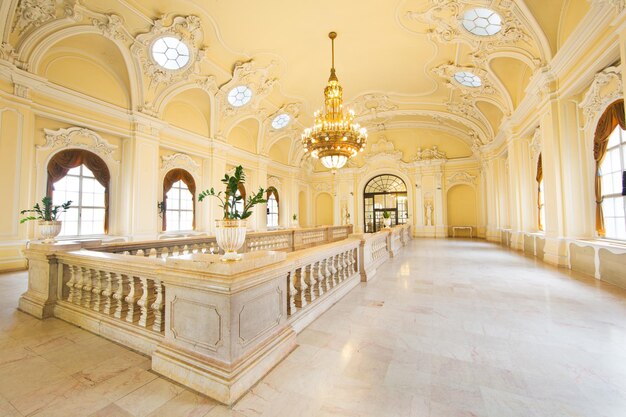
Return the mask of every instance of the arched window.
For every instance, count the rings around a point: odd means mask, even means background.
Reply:
[[[236,210],[241,214],[243,211],[245,203],[246,196],[246,192],[245,187],[243,184],[239,183],[237,193],[234,195],[243,197],[242,198],[242,199],[236,202],[235,205]]]
[[[195,182],[192,175],[188,172],[182,169],[173,169],[166,174],[163,183],[163,201],[165,205],[165,213],[163,217],[163,231],[172,231],[191,230],[195,229],[195,195],[196,189]]]
[[[544,201],[545,203],[543,185],[544,187],[543,175],[542,160],[542,156],[543,155],[539,154],[537,166],[537,173],[536,178],[538,187],[537,196],[538,212],[537,210],[538,218],[538,228],[540,231],[544,231],[545,212]]]
[[[268,187],[267,192],[267,227],[278,227],[279,213],[279,199],[277,191],[274,187]]]
[[[70,200],[72,204],[68,212],[64,214],[61,236],[75,236],[101,234],[108,234],[109,191],[110,174],[106,163],[94,153],[79,149],[70,149],[58,153],[49,161],[47,169],[47,195],[53,199],[53,204],[58,205]]]
[[[626,208],[623,193],[624,172],[626,168],[626,131],[626,118],[624,112],[624,103],[622,99],[610,105],[605,111],[598,122],[594,138],[594,157],[596,164],[595,196],[596,200],[596,229],[599,236],[618,239],[626,239]]]
[[[407,189],[403,180],[398,177],[393,175],[386,174],[372,178],[365,187],[364,194],[364,229],[366,233],[372,233],[383,229],[383,214],[385,211],[389,213],[392,221],[392,225],[403,224],[407,222],[408,216],[408,204]]]

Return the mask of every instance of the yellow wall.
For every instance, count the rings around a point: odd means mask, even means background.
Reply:
[[[327,193],[321,193],[316,197],[315,208],[316,206],[315,217],[315,223],[317,226],[326,225],[333,225],[333,199],[331,195]]]
[[[298,220],[301,227],[308,225],[308,209],[306,195],[305,191],[300,191],[298,198]]]
[[[474,227],[474,232],[476,231],[477,221],[477,215],[476,194],[474,189],[468,185],[457,185],[448,190],[447,197],[447,223],[449,227],[454,226],[470,226]]]

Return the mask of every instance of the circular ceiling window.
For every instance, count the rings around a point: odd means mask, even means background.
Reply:
[[[228,101],[232,106],[236,107],[240,107],[246,104],[251,100],[252,96],[252,91],[249,87],[245,86],[237,86],[230,91],[228,95]]]
[[[471,72],[467,71],[461,71],[463,72],[458,72],[454,75],[454,79],[459,83],[465,86],[474,88],[482,86],[481,78]]]
[[[462,22],[463,27],[472,34],[479,36],[491,36],[496,34],[502,30],[502,17],[496,12],[487,8],[473,8],[466,11],[463,17]]]
[[[271,124],[273,128],[277,130],[280,129],[284,128],[288,124],[290,120],[290,116],[287,114],[280,114],[274,118]]]
[[[165,36],[158,39],[153,43],[151,52],[154,60],[160,67],[170,70],[178,70],[186,66],[189,62],[190,58],[190,54],[188,46],[184,42],[177,38],[170,36]]]

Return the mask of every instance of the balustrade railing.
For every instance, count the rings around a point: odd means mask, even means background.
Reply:
[[[265,250],[293,251],[345,239],[352,233],[353,225],[339,226],[299,229],[290,229],[247,233],[246,240],[241,252],[249,252]],[[152,241],[112,243],[90,248],[93,250],[110,253],[135,255],[152,258],[166,258],[170,256],[183,255],[194,253],[220,253],[215,237],[195,237],[164,239]]]

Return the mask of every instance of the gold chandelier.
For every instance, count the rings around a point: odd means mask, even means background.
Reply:
[[[334,40],[337,36],[336,32],[330,32],[328,36],[331,40],[332,50],[332,65],[328,83],[324,90],[325,104],[323,113],[318,111],[314,114],[315,120],[314,124],[311,128],[307,128],[302,135],[302,142],[305,152],[310,152],[312,157],[319,158],[325,167],[331,169],[338,169],[344,166],[348,160],[359,152],[364,150],[367,140],[367,130],[354,121],[354,112],[351,110],[344,114],[342,101],[342,88],[339,84],[334,67]]]

